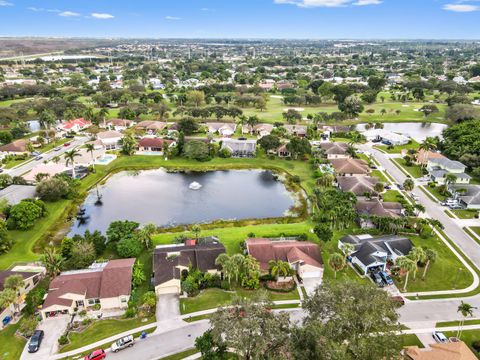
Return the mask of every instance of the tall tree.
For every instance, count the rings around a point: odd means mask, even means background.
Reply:
[[[41,257],[41,262],[45,267],[48,275],[52,278],[59,274],[62,268],[64,261],[63,257],[52,247],[47,247],[44,251],[43,255]]]
[[[411,259],[405,256],[404,256],[397,258],[396,263],[396,264],[401,270],[401,271],[405,272],[405,281],[403,289],[403,291],[406,291],[410,272],[412,272],[416,271],[417,267],[417,265],[414,260]]]
[[[71,163],[72,167],[72,178],[74,179],[76,178],[75,169],[75,158],[79,156],[80,156],[79,151],[78,149],[73,149],[64,153],[64,157],[66,161],[66,166],[68,167]]]
[[[462,317],[457,334],[457,338],[460,338],[463,326],[466,318],[470,316],[471,318],[473,315],[473,310],[478,308],[472,306],[471,304],[461,301],[461,303],[458,307],[456,312],[461,313]]]
[[[329,260],[329,265],[332,269],[334,272],[334,277],[336,280],[337,271],[341,271],[346,265],[345,257],[342,254],[338,253],[334,253],[330,255]]]
[[[422,279],[425,279],[427,271],[428,271],[429,267],[431,262],[435,262],[438,256],[438,254],[435,250],[428,248],[426,249],[425,250],[425,254],[426,262],[424,270],[422,277]]]

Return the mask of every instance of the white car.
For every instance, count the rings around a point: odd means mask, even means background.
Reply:
[[[135,341],[132,335],[128,335],[130,336],[126,336],[118,340],[111,345],[111,351],[115,353],[119,351],[128,347],[132,347],[134,345]]]
[[[448,343],[448,339],[447,338],[442,332],[434,331],[432,334],[433,339],[438,343]]]

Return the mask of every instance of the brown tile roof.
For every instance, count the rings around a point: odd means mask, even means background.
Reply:
[[[461,342],[452,342],[445,344],[433,344],[429,345],[431,349],[420,349],[416,346],[413,346],[406,348],[405,353],[410,359],[415,360],[476,360],[477,358],[474,354],[464,342],[460,341]]]
[[[427,164],[428,160],[431,159],[441,158],[445,158],[445,156],[437,152],[427,151],[421,149],[417,152],[416,157],[416,163],[419,164]]]
[[[18,275],[22,276],[23,280],[29,279],[30,278],[38,274],[37,272],[28,272],[14,271],[6,270],[4,271],[0,271],[0,290],[1,292],[4,288],[4,283],[6,279],[10,276],[14,275]]]
[[[350,176],[338,176],[336,179],[339,187],[342,191],[347,192],[351,192],[358,196],[363,196],[367,192],[373,195],[379,194],[374,190],[375,185],[378,183],[378,179],[376,177],[364,176],[348,177]]]
[[[109,130],[107,131],[100,132],[97,134],[97,138],[100,139],[118,138],[122,138],[123,136],[123,134],[117,131],[113,130]]]
[[[136,127],[140,129],[151,130],[163,130],[167,125],[167,123],[158,121],[151,121],[145,120],[147,121],[142,121],[137,124]]]
[[[24,139],[20,139],[12,142],[8,144],[1,146],[0,147],[0,152],[27,152],[27,145],[29,141]]]
[[[320,148],[323,149],[325,154],[330,155],[343,155],[345,154],[348,147],[348,144],[341,142],[326,142],[320,144]]]
[[[269,261],[274,260],[280,260],[292,263],[300,261],[313,266],[321,267],[323,263],[319,247],[314,243],[306,241],[273,241],[269,239],[261,238],[251,238],[246,240],[247,248],[248,253],[256,259],[260,264],[262,270],[267,270]]]
[[[153,260],[154,282],[155,286],[170,280],[180,278],[180,272],[177,266],[193,267],[203,272],[219,268],[215,263],[216,258],[222,253],[225,253],[225,246],[219,242],[210,242],[210,243],[191,245],[177,245],[157,247],[154,251]],[[172,256],[172,253],[179,253],[179,256]]]
[[[132,120],[122,119],[111,119],[106,121],[106,122],[108,125],[121,126],[126,126],[124,127],[130,126],[133,122]]]
[[[143,138],[138,142],[138,146],[141,147],[149,147],[162,148],[164,142],[166,142],[169,144],[170,144],[174,141],[170,140],[166,140],[159,138]]]
[[[370,200],[358,200],[355,206],[357,212],[361,215],[371,215],[385,217],[397,217],[401,215],[402,207],[401,203],[391,202],[382,202],[377,199]]]
[[[106,298],[115,297],[123,295],[130,295],[131,291],[131,285],[132,269],[136,259],[120,259],[118,260],[110,260],[106,266],[102,268],[89,269],[64,273],[54,278],[49,287],[49,292],[42,308],[47,308],[52,305],[60,305],[71,306],[71,300],[64,299],[62,296],[69,293],[83,295],[88,299],[93,298]]]
[[[369,167],[366,161],[359,159],[344,158],[346,159],[335,159],[329,160],[337,173],[342,174],[368,174],[370,171]]]

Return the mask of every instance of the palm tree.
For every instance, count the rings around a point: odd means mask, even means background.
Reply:
[[[239,276],[241,272],[244,262],[245,258],[244,255],[240,254],[236,254],[232,256],[230,260],[235,266],[235,279],[238,284],[238,282]]]
[[[410,178],[408,178],[404,181],[403,186],[406,191],[412,191],[414,188],[414,181]]]
[[[413,206],[414,208],[417,212],[416,213],[417,218],[420,213],[424,213],[426,209],[425,208],[422,204],[417,203]]]
[[[45,249],[44,253],[41,258],[41,261],[45,267],[49,276],[53,278],[59,273],[60,273],[64,260],[60,254],[56,252],[55,248],[50,247]]]
[[[98,115],[102,120],[104,127],[105,125],[106,116],[108,116],[109,112],[109,110],[105,108],[101,108],[99,112],[98,111]]]
[[[461,303],[458,307],[457,312],[462,314],[463,317],[460,323],[458,332],[457,333],[457,338],[460,338],[462,330],[466,317],[468,316],[472,317],[473,315],[473,310],[477,308],[470,305],[472,304],[464,303],[462,300]]]
[[[88,151],[91,155],[92,161],[92,167],[94,170],[94,165],[95,161],[94,160],[93,153],[95,149],[95,148],[94,144],[89,143],[88,142],[85,146],[87,153]]]
[[[233,274],[235,274],[236,270],[236,266],[235,264],[227,254],[223,253],[216,258],[215,263],[216,265],[221,267],[224,275],[227,279],[229,283],[231,282],[231,278]]]
[[[355,252],[355,247],[354,245],[349,243],[344,243],[341,250],[347,257],[354,252]]]
[[[419,146],[420,151],[421,150],[428,151],[433,150],[437,148],[437,144],[435,139],[431,137],[427,137]]]
[[[67,165],[67,168],[70,163],[72,166],[72,178],[74,179],[76,178],[75,173],[75,157],[76,157],[80,156],[79,151],[78,149],[73,149],[64,153],[64,157],[66,160],[66,167]]]
[[[269,263],[269,269],[270,275],[271,275],[277,279],[280,276],[286,277],[291,274],[291,270],[292,270],[289,263],[285,261],[277,260],[278,261],[271,260]]]
[[[8,307],[12,304],[16,304],[17,300],[17,293],[15,290],[11,289],[4,289],[4,290],[0,292],[0,309],[4,309]]]
[[[337,271],[341,271],[346,265],[345,257],[342,254],[338,253],[334,253],[330,256],[329,261],[329,265],[332,269],[334,272],[334,277],[336,280],[336,277]]]
[[[194,224],[193,226],[192,224],[191,231],[194,235],[195,236],[195,240],[197,240],[198,241],[201,230],[201,228],[198,224]]]
[[[400,269],[406,273],[405,282],[403,289],[404,292],[406,292],[408,282],[409,274],[412,271],[416,271],[417,266],[415,262],[411,259],[405,256],[404,256],[397,258],[396,263],[396,264]]]
[[[456,175],[452,173],[449,173],[445,175],[445,182],[447,186],[453,184],[457,182],[457,177]]]
[[[428,248],[426,249],[425,250],[425,254],[426,262],[424,271],[422,277],[422,279],[424,279],[426,275],[428,269],[431,262],[435,262],[437,258],[438,255],[436,251],[432,249]]]
[[[414,247],[410,252],[408,256],[411,259],[415,262],[415,270],[413,276],[414,280],[416,277],[416,275],[418,267],[417,266],[419,262],[424,263],[426,260],[426,255],[424,249],[420,247]]]
[[[350,145],[348,145],[346,151],[345,150],[346,154],[347,154],[353,158],[356,158],[357,156],[356,150],[354,146]]]
[[[150,223],[148,224],[147,224],[141,228],[138,234],[138,238],[141,243],[148,249],[151,249],[153,245],[152,237],[154,233],[158,230],[155,224]]]

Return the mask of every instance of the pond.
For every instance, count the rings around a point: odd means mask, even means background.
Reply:
[[[257,170],[243,170],[177,173],[169,173],[162,169],[136,172],[121,172],[113,175],[102,185],[97,186],[102,198],[102,206],[94,206],[97,199],[96,188],[89,193],[83,205],[87,219],[82,225],[76,220],[68,235],[82,234],[87,230],[99,230],[104,232],[112,221],[121,220],[132,220],[142,224],[153,223],[159,226],[208,222],[220,219],[228,220],[235,219],[282,217],[287,215],[289,209],[295,202],[293,194],[289,193],[284,184],[269,171]],[[201,185],[200,189],[194,190],[189,187],[194,181]]]
[[[447,128],[447,124],[435,123],[409,122],[403,123],[383,123],[384,129],[392,132],[404,134],[409,136],[418,142],[423,142],[426,137],[433,137],[437,136],[441,137],[443,130]],[[366,124],[357,124],[355,128],[359,131],[364,131]]]

